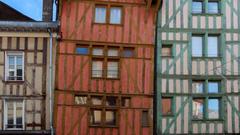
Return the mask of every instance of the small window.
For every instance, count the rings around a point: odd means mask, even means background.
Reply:
[[[163,56],[167,57],[172,56],[172,45],[162,45],[162,52],[161,50],[162,56]]]
[[[204,91],[204,81],[194,81],[192,84],[192,92],[195,93],[203,93]]]
[[[24,80],[24,57],[22,52],[15,52],[17,53],[13,52],[7,52],[6,55],[5,68],[6,70],[5,75],[5,79],[8,81],[20,81]]]
[[[108,56],[113,57],[119,56],[119,52],[118,48],[109,48],[107,54],[108,52]]]
[[[147,111],[142,111],[142,126],[145,127],[149,126],[149,112]]]
[[[118,68],[118,62],[114,61],[108,61],[107,64],[107,78],[118,78],[118,70],[119,66]]]
[[[92,109],[91,112],[90,121],[92,126],[96,126],[101,125],[102,117],[102,110]]]
[[[162,115],[172,115],[173,114],[172,107],[172,97],[163,97],[162,100]]]
[[[123,47],[123,57],[134,57],[134,48],[129,48],[125,47],[124,49]]]
[[[208,118],[211,119],[219,119],[219,99],[208,99]]]
[[[76,49],[76,53],[79,54],[86,55],[90,52],[89,51],[88,47],[77,46]]]
[[[116,106],[117,104],[117,97],[112,97],[108,96],[107,98],[106,96],[106,106]]]
[[[121,106],[124,107],[130,107],[131,103],[131,98],[129,97],[122,97],[121,102]]]
[[[192,4],[192,13],[203,13],[203,1],[193,1]]]
[[[106,23],[106,12],[107,14],[106,10],[106,6],[98,6],[98,4],[95,8],[95,23]]]
[[[95,105],[102,105],[102,98],[104,97],[98,96],[92,96],[91,99],[92,104]]]
[[[23,101],[5,101],[5,110],[7,111],[4,111],[4,129],[7,130],[20,130],[24,129],[24,106]]]
[[[209,81],[208,84],[208,93],[219,93],[220,86],[219,88],[219,86],[220,82],[216,81]]]
[[[98,56],[103,56],[104,55],[103,50],[103,48],[93,48],[92,54]]]
[[[111,7],[110,10],[110,24],[121,24],[121,20],[122,12],[121,7]]]
[[[103,77],[103,61],[99,60],[93,60],[92,65],[92,77],[100,78]]]
[[[192,56],[195,57],[202,57],[203,55],[203,37],[201,36],[192,36]]]
[[[193,114],[193,119],[203,119],[203,114],[204,110],[203,109],[204,103],[204,99],[200,99],[202,98],[198,99],[193,99],[193,103],[192,106],[193,104],[193,109],[192,114],[193,112],[192,116]]]
[[[75,104],[79,105],[83,105],[87,104],[87,96],[75,96]]]
[[[105,122],[105,124],[108,126],[116,126],[116,122],[118,122],[116,120],[117,114],[115,110],[106,110],[106,114],[105,119],[106,117]]]
[[[208,13],[213,14],[219,13],[219,2],[215,1],[209,1],[208,4]]]
[[[218,57],[218,36],[209,36],[208,39],[208,52],[207,56],[210,57]]]

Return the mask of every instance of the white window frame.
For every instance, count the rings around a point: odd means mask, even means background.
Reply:
[[[5,81],[24,81],[24,67],[25,69],[24,64],[24,52],[20,52],[8,51],[9,52],[5,52]],[[8,57],[9,55],[18,56],[22,56],[22,80],[10,80],[8,79],[9,73],[9,68]],[[16,75],[14,75],[16,78],[17,70],[17,66],[16,68],[17,64],[16,61],[17,63],[16,59],[14,64],[15,68],[14,66],[15,73],[14,74]]]
[[[5,99],[4,102],[4,122],[3,129],[6,130],[24,130],[25,128],[25,119],[24,114],[25,116],[25,110],[24,112],[25,108],[25,102],[24,100],[16,100],[18,99],[14,100],[14,99],[9,100]],[[16,102],[20,102],[22,101],[22,128],[7,128],[8,120],[8,116],[7,118],[8,112],[8,106],[7,102],[11,102],[9,101],[14,102],[14,108],[13,113],[14,117],[13,119],[15,126],[16,124]]]

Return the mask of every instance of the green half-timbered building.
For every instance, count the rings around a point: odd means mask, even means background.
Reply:
[[[201,133],[206,134],[215,134],[240,133],[240,124],[239,120],[240,114],[240,75],[240,19],[240,0],[164,0],[161,7],[158,12],[158,21],[156,33],[156,78],[155,87],[156,93],[155,134],[197,134]]]

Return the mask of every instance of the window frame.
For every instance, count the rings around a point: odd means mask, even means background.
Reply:
[[[141,115],[141,126],[144,127],[150,127],[151,125],[150,118],[150,114],[149,110],[142,110]],[[143,118],[143,113],[147,113],[147,121],[146,122],[148,123],[144,123]]]
[[[4,99],[4,113],[3,111],[4,115],[3,120],[4,120],[3,125],[3,130],[25,130],[25,100],[17,99]],[[12,102],[14,103],[13,114],[13,122],[15,126],[16,124],[16,103],[18,102],[22,103],[22,128],[9,128],[5,127],[8,125],[8,102]]]
[[[25,68],[25,59],[24,52],[20,51],[6,51],[5,54],[5,64],[4,62],[5,68],[5,72],[4,74],[5,78],[4,76],[5,81],[10,82],[23,82],[25,79],[25,73],[24,75]],[[16,80],[18,79],[10,80],[8,79],[9,73],[9,68],[8,57],[10,53],[10,56],[14,56],[14,63],[15,61],[14,66],[14,74],[16,75],[17,73],[17,66],[16,68],[17,64],[16,64],[17,62],[16,57],[18,56],[22,56],[22,80]],[[17,76],[13,76],[16,77],[17,77]]]
[[[136,55],[135,48],[133,47],[123,47],[121,55],[121,57],[126,58],[134,58]],[[124,53],[125,50],[131,50],[132,52],[132,56],[125,56]]]
[[[84,45],[76,44],[75,49],[75,54],[80,55],[85,55],[85,56],[90,54],[91,50],[90,52],[90,49],[88,45]],[[77,48],[87,48],[88,52],[85,54],[81,54],[77,52]]]
[[[162,44],[161,51],[161,53],[162,55],[160,56],[164,58],[173,57],[173,44]],[[170,55],[164,55],[163,56],[162,50],[164,48],[169,48],[170,50]]]
[[[192,15],[221,15],[222,14],[221,5],[221,0],[207,0],[209,1],[205,0],[193,0],[192,3],[195,2],[202,2],[202,12],[200,13],[196,13],[192,11],[194,10],[191,11]],[[218,12],[216,13],[212,13],[208,12],[208,6],[209,2],[217,2],[218,4]],[[193,4],[191,5],[192,7],[191,8],[193,9]]]

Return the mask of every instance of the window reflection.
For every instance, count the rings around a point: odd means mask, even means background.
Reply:
[[[194,114],[192,114],[194,119],[203,119],[203,111],[204,99],[193,99],[193,109],[192,113]]]
[[[208,93],[218,93],[219,91],[219,82],[208,82]]]
[[[203,93],[204,84],[205,83],[200,81],[198,82],[193,82],[192,85],[192,89],[193,93]]]
[[[208,102],[208,118],[211,119],[218,119],[219,117],[219,99],[209,99]]]

